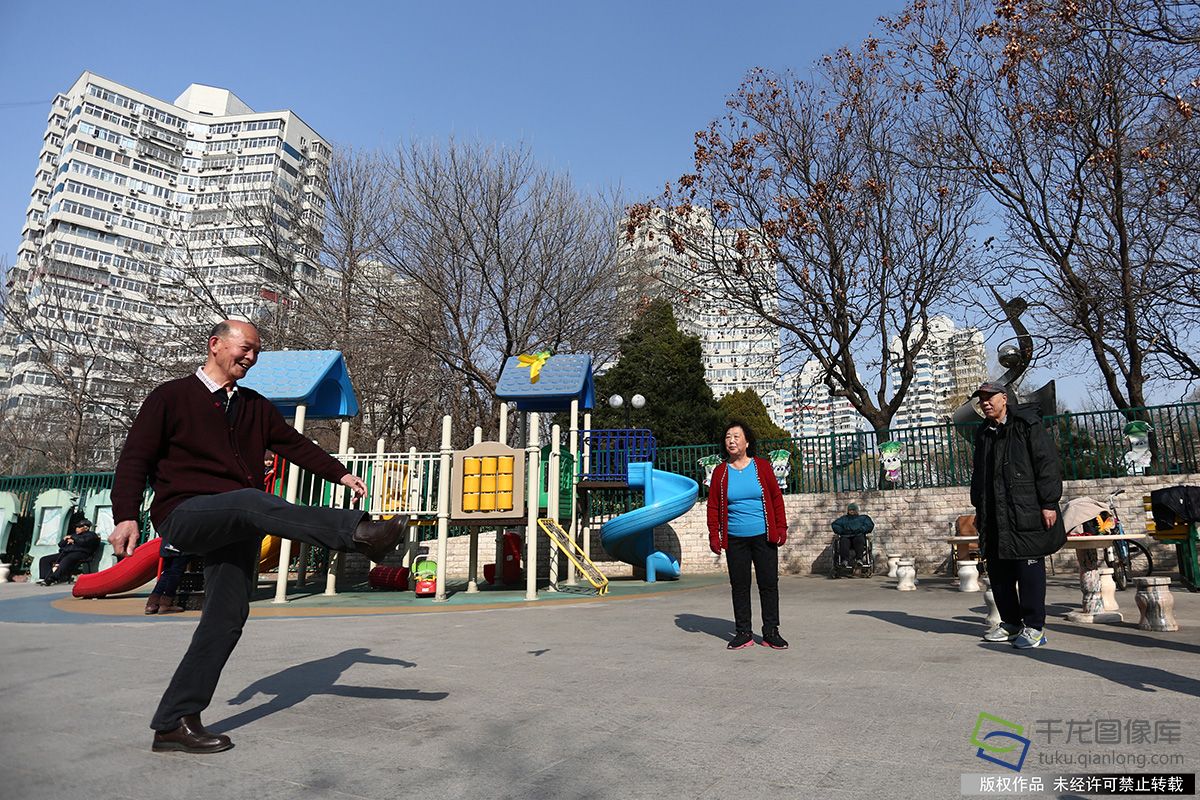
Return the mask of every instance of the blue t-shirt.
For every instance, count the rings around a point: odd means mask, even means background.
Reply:
[[[748,466],[740,470],[729,465],[727,486],[728,518],[729,535],[739,537],[749,537],[761,535],[766,532],[766,522],[762,488],[757,477],[757,464],[752,459]]]

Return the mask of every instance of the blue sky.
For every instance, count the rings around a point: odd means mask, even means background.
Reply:
[[[13,263],[50,100],[86,69],[170,101],[194,81],[231,89],[257,111],[290,108],[333,144],[366,148],[387,147],[415,138],[457,137],[499,144],[526,143],[542,165],[570,173],[579,185],[601,190],[619,186],[632,199],[648,198],[689,168],[693,133],[723,111],[724,100],[751,66],[802,69],[841,44],[855,44],[872,31],[879,15],[898,12],[903,0],[853,0],[841,3],[770,0],[749,4],[710,1],[504,2],[268,2],[215,0],[189,4],[119,0],[97,3],[0,0],[0,259]],[[1084,389],[1076,377],[1063,393],[1078,398]]]
[[[640,200],[688,169],[692,134],[723,110],[723,101],[751,66],[805,67],[827,50],[863,39],[880,15],[898,10],[901,0],[854,0],[848,3],[786,2],[526,2],[308,2],[126,2],[45,4],[28,0],[0,0],[0,254],[12,263],[51,97],[88,70],[171,101],[192,81],[229,88],[256,110],[291,109],[334,144],[381,148],[415,137],[457,137],[506,144],[527,143],[543,165],[571,173],[579,184],[600,189],[618,185]]]

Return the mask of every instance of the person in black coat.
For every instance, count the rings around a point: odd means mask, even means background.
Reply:
[[[867,545],[867,535],[873,531],[874,523],[869,515],[861,514],[857,503],[852,502],[847,505],[847,513],[833,521],[830,526],[838,537],[837,548],[842,564],[854,564],[864,568],[864,578],[870,575],[869,564],[864,564]],[[851,546],[854,551],[854,562],[851,561]],[[835,571],[834,577],[841,577],[840,573]]]
[[[1019,649],[1045,646],[1045,557],[1058,551],[1067,539],[1058,504],[1062,494],[1062,472],[1058,454],[1035,406],[1010,407],[1004,385],[985,381],[975,393],[986,418],[976,433],[971,493],[982,552],[986,559],[990,584],[1002,622],[983,636],[986,642],[1010,642]]]
[[[92,523],[84,517],[75,522],[74,532],[66,535],[59,543],[59,552],[42,557],[39,561],[39,583],[46,585],[67,581],[74,573],[80,564],[90,559],[94,554],[100,543],[98,535],[92,531]]]

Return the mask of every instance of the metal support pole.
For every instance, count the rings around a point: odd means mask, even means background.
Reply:
[[[526,544],[526,600],[536,600],[537,562],[537,518],[539,507],[540,455],[538,444],[538,413],[530,412],[527,416],[527,481],[526,485],[527,501]]]
[[[570,500],[571,516],[568,534],[571,541],[577,544],[579,533],[579,523],[577,510],[578,496],[577,486],[580,474],[579,420],[579,399],[572,399],[570,413],[570,427],[568,437],[568,446],[572,461],[572,476],[570,490]],[[567,571],[567,584],[577,584],[578,579],[574,562],[569,561]]]
[[[475,593],[479,591],[478,586],[478,528],[473,527],[468,535],[469,539],[468,570],[468,576],[467,593]],[[481,426],[476,426],[474,430],[473,443],[477,445],[482,442],[483,432]]]
[[[561,431],[557,424],[552,426],[551,443],[547,467],[547,506],[546,511],[547,517],[557,522],[559,515],[558,501],[560,492],[559,481],[559,475],[561,463],[560,446]],[[557,591],[559,578],[560,559],[558,549],[552,546],[549,550],[549,577],[551,590]]]
[[[287,589],[288,571],[291,555],[291,540],[282,537],[280,547],[276,592],[273,603],[287,603]],[[287,489],[285,495],[285,500],[289,503],[295,503],[299,487],[300,467],[292,461],[289,465]],[[297,406],[294,419],[293,426],[298,433],[303,433],[306,413],[306,406],[302,404]]]
[[[435,602],[444,602],[446,598],[445,576],[448,540],[450,475],[452,451],[451,446],[451,416],[445,415],[442,421],[442,429],[439,476],[439,489],[437,562]]]
[[[505,557],[503,545],[503,528],[497,528],[495,532],[495,570],[493,586],[501,584],[502,570]],[[499,409],[498,442],[507,445],[508,429],[508,403],[500,403]]]

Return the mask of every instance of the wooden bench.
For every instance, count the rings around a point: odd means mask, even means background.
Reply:
[[[1200,577],[1197,573],[1198,531],[1198,523],[1182,524],[1171,528],[1159,529],[1156,525],[1153,518],[1150,495],[1143,495],[1143,502],[1146,532],[1157,541],[1175,544],[1178,566],[1183,583],[1191,591],[1200,591]]]

